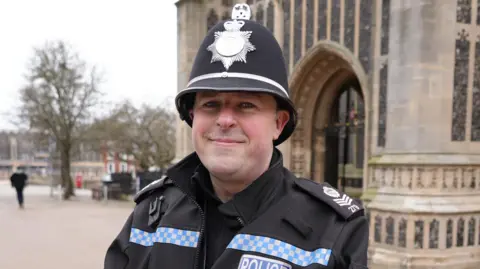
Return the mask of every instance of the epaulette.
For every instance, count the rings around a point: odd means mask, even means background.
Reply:
[[[327,183],[318,183],[311,180],[300,178],[295,179],[295,184],[303,190],[318,200],[328,205],[346,220],[348,220],[360,216],[364,215],[364,208],[360,200],[355,199],[350,197],[346,194],[334,188]]]
[[[163,188],[167,187],[169,185],[173,184],[172,180],[167,177],[168,176],[163,176],[163,177],[152,182],[146,186],[141,190],[134,196],[134,200],[136,204],[140,203],[144,198],[154,191]]]

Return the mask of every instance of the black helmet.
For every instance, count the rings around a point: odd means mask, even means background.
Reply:
[[[276,98],[279,108],[289,110],[290,118],[278,139],[274,141],[274,145],[278,145],[290,137],[296,126],[297,120],[297,113],[293,104],[289,97],[288,75],[282,51],[274,36],[267,28],[260,24],[250,20],[251,12],[249,6],[245,4],[238,4],[233,7],[232,19],[218,23],[207,33],[197,53],[186,88],[179,92],[174,100],[181,119],[192,125],[192,121],[189,114],[194,102],[194,93],[202,91],[239,91],[262,92],[271,94]]]

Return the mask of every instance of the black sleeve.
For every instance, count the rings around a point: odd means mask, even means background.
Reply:
[[[120,232],[117,236],[113,241],[107,250],[104,262],[104,269],[126,269],[129,261],[129,258],[125,252],[129,245],[129,240],[133,217],[134,213],[131,213]]]
[[[342,237],[344,242],[343,247],[340,253],[342,262],[340,267],[335,267],[335,269],[368,269],[367,262],[369,235],[369,227],[368,222],[365,216],[360,216],[346,224],[345,228],[343,229],[341,237]]]

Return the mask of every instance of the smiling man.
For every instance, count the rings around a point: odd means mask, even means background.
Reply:
[[[203,166],[207,167],[214,192],[222,202],[227,202],[237,193],[239,193],[254,181],[269,168],[273,152],[273,146],[272,141],[277,139],[289,118],[288,110],[278,110],[274,97],[267,93],[229,92],[206,91],[197,93],[191,117],[194,117],[192,129],[194,148]]]
[[[287,74],[282,52],[272,33],[263,26],[250,20],[250,9],[245,3],[234,6],[232,19],[219,23],[209,31],[198,51],[187,87],[176,96],[176,104],[180,117],[192,127],[192,142],[196,151],[168,170],[167,176],[144,188],[135,197],[136,207],[107,251],[104,269],[144,269],[148,268],[171,269],[195,268],[220,269],[290,269],[308,268],[367,269],[368,226],[362,206],[344,194],[325,183],[321,184],[297,177],[284,167],[282,153],[275,147],[290,137],[296,126],[297,112],[289,97]]]

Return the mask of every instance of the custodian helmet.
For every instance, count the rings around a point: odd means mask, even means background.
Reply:
[[[245,4],[238,4],[233,7],[232,19],[220,22],[210,29],[200,46],[193,64],[188,84],[185,89],[179,92],[175,99],[176,108],[179,112],[181,119],[191,126],[192,122],[189,113],[193,106],[195,93],[202,91],[244,91],[269,93],[276,98],[279,108],[289,110],[290,118],[278,139],[274,141],[274,145],[278,145],[290,137],[295,128],[297,121],[297,113],[289,96],[288,75],[282,51],[274,36],[267,28],[260,24],[250,20],[251,12],[249,6]]]

